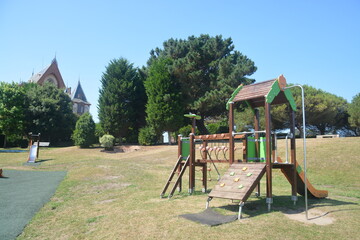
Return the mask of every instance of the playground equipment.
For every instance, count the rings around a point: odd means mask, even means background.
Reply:
[[[307,206],[307,196],[314,198],[322,198],[327,197],[328,191],[315,190],[306,177],[306,149],[304,149],[304,172],[296,161],[295,118],[296,105],[291,92],[287,85],[285,77],[282,75],[275,79],[245,86],[241,85],[236,89],[226,104],[229,111],[229,133],[195,136],[195,125],[196,115],[192,115],[192,132],[188,138],[178,137],[178,160],[166,183],[164,188],[160,195],[163,197],[172,182],[173,186],[167,198],[172,197],[177,187],[181,192],[182,178],[186,169],[189,168],[189,193],[193,193],[195,189],[195,167],[202,167],[202,179],[203,193],[207,188],[207,164],[227,162],[230,166],[209,194],[206,206],[208,209],[210,201],[214,198],[221,198],[235,200],[239,200],[239,209],[238,218],[241,219],[242,206],[257,186],[256,194],[260,196],[260,180],[266,174],[266,202],[270,212],[273,201],[272,192],[272,169],[280,169],[291,185],[292,199],[295,205],[298,199],[297,194],[305,195]],[[290,155],[287,151],[285,163],[277,154],[277,135],[271,128],[271,105],[287,104],[289,112],[290,133],[286,136],[286,143],[290,139]],[[248,132],[235,132],[234,125],[234,103],[245,102],[253,109],[254,117],[254,131]],[[265,130],[259,130],[259,107],[265,107]],[[242,159],[236,159],[235,152],[241,148],[237,147],[236,143],[242,143],[242,154],[237,154],[237,158],[242,155]],[[196,157],[195,144],[201,144],[199,153]],[[208,146],[220,143],[227,143],[220,146]],[[177,177],[174,183],[172,180],[177,173]]]
[[[40,133],[36,134],[33,134],[31,131],[29,134],[29,152],[28,163],[35,163],[36,157],[37,159],[39,155],[40,139]]]

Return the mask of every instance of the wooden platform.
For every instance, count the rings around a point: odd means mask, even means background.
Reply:
[[[209,198],[223,198],[228,199],[239,200],[245,202],[250,195],[253,191],[265,173],[266,169],[266,165],[263,163],[236,163],[231,165],[229,169],[226,171],[217,184],[209,194]]]

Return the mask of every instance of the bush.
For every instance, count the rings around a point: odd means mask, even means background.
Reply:
[[[90,114],[91,113],[86,113],[81,116],[80,117],[76,123],[76,126],[72,136],[75,145],[81,147],[79,148],[83,148],[90,147],[95,141],[95,124]]]
[[[157,143],[158,137],[155,132],[154,128],[147,126],[148,127],[141,128],[139,132],[139,134],[138,141],[140,145],[153,145]]]
[[[207,125],[207,128],[210,134],[214,134],[225,133],[229,132],[229,129],[226,122],[219,122],[215,123],[211,123]]]
[[[101,146],[105,148],[105,150],[112,151],[114,150],[114,145],[115,137],[111,135],[105,134],[107,135],[102,136],[99,140],[99,141],[101,145]]]
[[[184,137],[188,137],[191,132],[191,130],[192,126],[190,125],[186,125],[188,126],[185,126],[181,128],[178,130],[179,134],[180,134]],[[195,132],[195,134],[198,135],[201,133],[199,131],[196,127]]]

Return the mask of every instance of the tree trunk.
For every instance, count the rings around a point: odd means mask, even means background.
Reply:
[[[209,133],[206,127],[205,126],[203,116],[200,120],[196,120],[196,124],[199,131],[201,135],[204,135],[209,134]]]
[[[172,143],[171,139],[171,135],[170,131],[167,131],[168,137],[168,144],[171,145]]]
[[[3,148],[6,148],[6,135],[4,135],[4,141]]]

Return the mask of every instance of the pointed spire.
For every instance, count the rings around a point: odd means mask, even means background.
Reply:
[[[53,61],[52,59],[52,65],[53,63],[57,65],[58,63],[57,62],[56,55],[56,51],[55,54]]]

